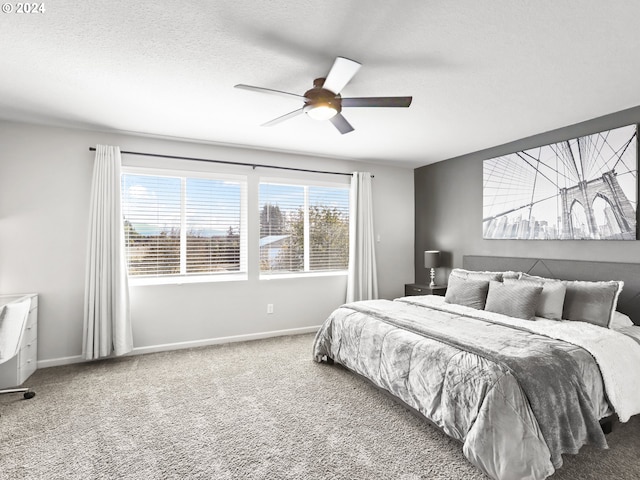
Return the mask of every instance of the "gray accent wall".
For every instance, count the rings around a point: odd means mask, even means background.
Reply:
[[[483,160],[573,138],[640,122],[640,106],[588,121],[422,167],[415,170],[415,267],[417,283],[428,283],[429,272],[423,267],[423,251],[428,250],[441,250],[444,267],[437,270],[435,283],[446,283],[446,279],[451,268],[462,267],[462,255],[482,255],[560,259],[640,263],[640,241],[549,240],[486,240],[482,238],[482,190]]]

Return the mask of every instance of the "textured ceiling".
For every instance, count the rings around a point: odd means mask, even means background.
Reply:
[[[133,2],[114,0],[108,2],[46,1],[44,14],[0,13],[0,118],[111,131],[132,132],[201,141],[412,166],[424,165],[640,105],[640,59],[637,21],[640,16],[640,1],[475,0],[451,1],[242,0]],[[271,128],[258,125],[301,106],[298,100],[234,89],[233,84],[244,83],[301,94],[311,87],[314,78],[325,76],[337,55],[359,61],[364,66],[342,92],[343,96],[414,96],[410,109],[360,108],[342,111],[356,131],[341,136],[329,122],[318,122],[302,115]]]

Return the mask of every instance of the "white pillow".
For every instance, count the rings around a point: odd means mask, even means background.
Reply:
[[[465,279],[474,280],[484,280],[489,281],[493,280],[498,281],[503,281],[503,279],[508,278],[516,279],[520,277],[521,272],[509,271],[502,272],[500,271],[475,271],[459,268],[455,268],[450,272],[450,276],[454,276]]]
[[[609,328],[616,330],[634,325],[633,321],[626,315],[620,312],[615,311],[611,322]]]
[[[493,280],[498,281],[502,281],[502,272],[480,271],[472,271],[459,268],[454,268],[450,273],[450,277],[455,277],[460,278],[464,280],[475,280],[489,281]]]
[[[637,326],[633,325],[635,326],[624,327],[618,330],[617,331],[630,337],[634,340],[640,344],[640,326]]]

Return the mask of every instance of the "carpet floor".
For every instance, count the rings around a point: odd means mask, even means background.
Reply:
[[[363,380],[340,367],[314,363],[311,359],[312,335],[302,335],[135,356],[38,370],[26,383],[38,393],[32,400],[23,400],[20,395],[0,395],[0,479],[221,479],[433,479],[487,479],[462,455],[462,447]],[[551,479],[640,479],[640,420],[635,418],[608,434],[609,450],[584,447],[578,455],[565,455],[565,464]]]

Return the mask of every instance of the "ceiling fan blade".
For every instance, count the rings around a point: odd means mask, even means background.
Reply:
[[[298,109],[281,116],[276,118],[261,125],[261,126],[265,127],[268,126],[272,126],[294,117],[302,113],[303,113],[303,107]]]
[[[354,76],[361,66],[361,64],[352,60],[342,57],[337,57],[331,69],[328,74],[324,83],[323,88],[329,90],[334,93],[338,94]]]
[[[271,89],[242,84],[238,84],[234,86],[236,88],[263,93],[278,95],[282,96],[293,97],[303,99],[306,97],[300,95],[282,91]]]
[[[409,107],[412,101],[412,96],[406,97],[376,97],[342,98],[341,103],[342,107]]]
[[[328,120],[339,130],[341,134],[345,134],[350,132],[354,130],[350,123],[344,118],[341,113],[339,113]]]

